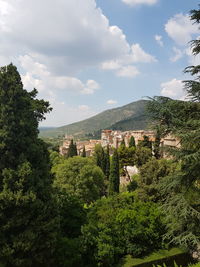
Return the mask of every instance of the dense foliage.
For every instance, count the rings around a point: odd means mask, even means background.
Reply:
[[[162,216],[156,204],[149,202],[145,202],[135,201],[132,194],[125,193],[108,198],[104,198],[96,202],[90,209],[88,215],[88,223],[83,228],[83,238],[86,256],[91,257],[87,260],[94,263],[99,262],[100,266],[114,266],[123,255],[130,254],[136,257],[148,254],[150,252],[155,249],[162,247],[162,235],[164,231],[162,220]]]
[[[59,191],[68,193],[76,196],[85,203],[89,203],[96,200],[102,196],[104,191],[104,175],[101,169],[97,166],[95,164],[93,160],[89,158],[77,156],[72,158],[66,159],[60,164],[54,166],[52,170],[55,175],[54,185]]]
[[[119,193],[120,178],[119,169],[119,158],[117,150],[114,150],[114,152],[111,161],[110,169],[109,184],[109,195],[111,195],[115,193]]]
[[[164,130],[165,134],[170,132],[179,138],[181,147],[170,151],[174,161],[180,164],[180,168],[179,168],[164,179],[160,186],[160,190],[165,197],[164,209],[166,212],[167,220],[169,229],[167,237],[173,242],[187,246],[191,248],[198,248],[200,243],[200,171],[200,89],[200,65],[196,66],[189,66],[184,70],[196,78],[195,79],[185,81],[185,85],[187,92],[188,101],[179,101],[164,97],[155,97],[149,105],[149,110],[158,123]],[[192,50],[194,55],[200,54],[200,39],[192,41]],[[191,18],[195,24],[200,22],[200,10],[193,10],[191,13]]]
[[[0,234],[0,261],[7,266],[39,266],[50,265],[52,260],[52,253],[55,247],[57,220],[56,208],[53,200],[51,187],[52,179],[50,172],[49,155],[45,143],[38,139],[38,122],[44,118],[44,114],[50,110],[48,102],[36,99],[37,91],[35,90],[29,93],[23,88],[20,76],[15,66],[11,64],[0,69],[0,225],[1,229]],[[48,263],[45,262],[48,257]]]

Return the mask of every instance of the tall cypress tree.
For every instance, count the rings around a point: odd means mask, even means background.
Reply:
[[[70,142],[69,149],[68,150],[67,157],[72,157],[77,156],[77,148],[76,143],[73,142],[73,138]]]
[[[129,147],[136,147],[135,140],[134,136],[131,136],[129,143]]]
[[[120,146],[124,146],[125,147],[126,146],[125,143],[124,137],[121,142]]]
[[[110,169],[109,186],[109,195],[111,195],[115,193],[119,193],[120,178],[119,171],[119,159],[117,150],[115,150],[112,157]]]
[[[103,147],[99,144],[98,143],[95,147],[94,153],[94,157],[96,162],[96,165],[100,167],[105,175],[106,175],[106,157]]]
[[[86,153],[85,146],[83,148],[82,155],[80,156],[85,157],[86,157]]]
[[[52,191],[51,187],[52,181],[50,173],[49,154],[46,146],[44,142],[38,138],[38,122],[44,119],[44,114],[50,111],[49,103],[42,100],[36,100],[37,91],[27,92],[23,87],[20,76],[15,66],[11,64],[0,69],[0,230],[0,261],[6,266],[50,266],[53,251],[56,238],[56,227],[57,227],[55,207],[52,198]]]
[[[106,152],[105,153],[106,167],[106,174],[105,172],[107,180],[109,180],[110,170],[110,152],[109,145],[107,145]]]

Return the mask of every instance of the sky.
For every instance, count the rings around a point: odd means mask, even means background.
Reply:
[[[189,41],[200,36],[200,32],[197,25],[192,23],[189,17],[190,9],[198,9],[198,0],[192,0],[47,0],[0,0],[0,67],[11,62],[16,65],[21,75],[24,87],[29,91],[36,87],[38,91],[38,98],[48,100],[54,109],[41,124],[41,126],[61,126],[88,118],[102,111],[124,105],[134,101],[157,95],[167,96],[176,99],[184,99],[185,95],[182,81],[191,78],[182,72],[186,66],[200,64],[200,57],[192,55]]]

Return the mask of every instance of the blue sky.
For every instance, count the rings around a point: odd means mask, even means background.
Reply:
[[[184,99],[185,93],[183,89],[182,80],[189,78],[182,71],[187,65],[200,64],[199,57],[193,58],[188,42],[200,35],[197,25],[193,25],[188,16],[190,10],[199,8],[196,0],[87,0],[28,0],[0,0],[0,64],[4,65],[12,62],[17,65],[22,77],[25,89],[30,90],[34,87],[39,90],[39,98],[44,98],[51,103],[53,110],[42,124],[44,126],[60,126],[87,118],[106,109],[117,107],[140,99],[146,96],[163,95],[178,99]]]

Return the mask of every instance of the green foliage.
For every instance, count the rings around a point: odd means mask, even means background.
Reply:
[[[152,142],[150,141],[148,136],[144,135],[143,138],[143,140],[141,141],[139,141],[138,146],[139,147],[149,148],[151,151],[152,147]]]
[[[85,146],[83,147],[83,151],[81,155],[82,157],[86,157],[86,153]]]
[[[66,159],[63,163],[59,164],[52,168],[52,171],[55,175],[54,186],[60,190],[71,194],[76,196],[81,199],[85,203],[90,203],[96,200],[102,196],[104,189],[104,180],[103,182],[104,175],[101,169],[95,165],[94,161],[90,158],[86,158],[78,156],[72,158]]]
[[[125,147],[126,146],[125,141],[123,138],[120,145],[120,147]]]
[[[11,64],[0,69],[0,226],[1,230],[0,235],[0,261],[6,266],[45,266],[50,266],[52,262],[52,254],[54,250],[56,241],[56,234],[58,226],[56,208],[51,189],[52,178],[50,174],[50,166],[49,155],[46,144],[41,140],[38,139],[38,122],[44,119],[44,114],[51,110],[48,102],[36,99],[37,91],[26,92],[23,88],[20,76],[15,66]],[[48,263],[45,261],[48,257]]]
[[[72,157],[77,156],[77,150],[76,143],[73,142],[73,138],[70,143],[67,155],[68,158]]]
[[[155,133],[156,131],[155,137],[155,141],[153,145],[153,153],[156,159],[160,159],[163,153],[161,146],[160,148],[161,140],[161,139],[164,135],[165,129],[160,125],[156,125],[155,128]]]
[[[185,261],[184,263],[188,262],[188,259],[186,259],[186,255],[187,251],[183,249],[177,248],[172,248],[168,250],[164,249],[159,250],[150,254],[150,255],[140,258],[134,258],[130,255],[127,255],[121,259],[119,265],[116,266],[121,267],[135,267],[139,266],[146,267],[155,267],[162,266],[162,267],[166,266],[166,264],[164,263],[162,265],[162,261],[163,262],[169,261],[167,260],[171,259],[169,264],[168,262],[167,267],[171,267],[174,266],[174,258],[177,257],[181,260]],[[154,264],[152,264],[156,262],[161,262],[160,265]]]
[[[81,232],[81,227],[86,221],[86,211],[83,207],[82,203],[75,197],[68,194],[62,192],[62,193],[58,192],[57,197],[57,201],[59,210],[60,224],[60,228],[56,251],[55,255],[56,261],[56,266],[65,267],[63,266],[70,267],[77,266],[81,266],[82,259],[81,254],[82,252],[80,244],[81,240],[80,238]]]
[[[110,169],[109,184],[109,195],[111,195],[115,193],[119,193],[120,176],[119,175],[119,159],[117,150],[114,150],[113,156],[112,157]]]
[[[56,166],[58,164],[62,163],[64,161],[64,157],[59,154],[58,152],[54,151],[50,151],[50,162],[52,166]]]
[[[128,192],[132,192],[136,190],[138,188],[138,184],[137,181],[133,180],[131,180],[131,181],[127,186],[127,188]]]
[[[121,145],[118,149],[119,160],[120,168],[120,172],[122,175],[124,174],[128,176],[130,180],[130,178],[126,167],[129,166],[134,166],[135,162],[135,147],[127,147],[123,145]]]
[[[149,202],[142,202],[134,201],[133,194],[127,193],[120,194],[107,198],[103,198],[95,203],[90,209],[88,215],[88,224],[83,226],[83,241],[85,249],[85,255],[89,255],[93,256],[93,262],[98,262],[99,266],[115,266],[116,262],[118,262],[120,257],[129,253],[134,256],[145,255],[162,246],[162,238],[163,230],[162,217],[156,204]]]
[[[136,147],[134,136],[131,136],[129,143],[129,147],[131,148],[132,147]]]
[[[139,180],[138,183],[139,187],[138,192],[139,197],[144,200],[147,199],[157,202],[157,201],[161,201],[163,198],[159,191],[158,183],[164,178],[175,171],[177,167],[178,168],[177,164],[172,162],[172,160],[162,159],[158,160],[154,158],[152,158],[145,164],[140,168]]]
[[[106,158],[105,152],[103,148],[100,144],[97,144],[95,147],[94,154],[95,162],[96,160],[96,165],[100,167],[105,175],[106,175],[106,171],[107,157]]]
[[[157,97],[153,99],[149,106],[149,110],[152,114],[152,116],[165,130],[165,134],[170,132],[179,137],[181,146],[179,149],[170,150],[174,160],[174,161],[179,162],[180,168],[175,171],[163,180],[160,186],[160,191],[166,196],[166,200],[162,209],[166,212],[166,218],[168,226],[168,235],[166,236],[171,242],[175,242],[182,245],[187,246],[193,249],[200,245],[200,185],[200,128],[200,75],[200,65],[196,66],[190,66],[184,70],[196,78],[192,80],[185,81],[185,87],[187,91],[188,97],[191,101],[179,101],[164,97]],[[195,23],[199,23],[199,18],[200,10],[193,10],[191,14],[191,18]],[[197,55],[200,51],[199,46],[199,39],[192,42],[193,53]]]
[[[142,147],[138,146],[136,149],[135,158],[136,166],[139,167],[139,168],[149,160],[152,158],[152,153],[151,149],[150,149],[146,147]]]
[[[106,176],[106,179],[109,180],[110,170],[110,154],[109,145],[107,145],[106,152],[105,151],[106,165],[106,174],[105,172]]]

